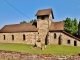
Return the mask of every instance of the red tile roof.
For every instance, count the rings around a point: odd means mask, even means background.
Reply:
[[[5,25],[0,31],[1,32],[20,32],[33,31],[38,31],[38,30],[35,25],[32,24],[34,23],[24,23],[22,24],[17,24],[9,25]]]
[[[35,16],[37,16],[48,15],[51,13],[52,13],[53,20],[54,18],[53,14],[52,9],[44,9],[42,10],[38,10],[38,11]]]
[[[64,30],[64,22],[52,22],[52,29],[50,30]]]

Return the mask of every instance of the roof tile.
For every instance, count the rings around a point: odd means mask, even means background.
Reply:
[[[54,18],[53,14],[52,9],[44,9],[42,10],[38,10],[38,11],[35,16],[47,15],[49,15],[51,12],[52,14],[53,20]]]
[[[24,23],[22,24],[17,24],[9,25],[5,25],[0,31],[1,32],[17,32],[30,31],[37,31],[36,28],[35,24],[34,26],[33,23]]]
[[[52,30],[64,30],[64,22],[52,22]]]

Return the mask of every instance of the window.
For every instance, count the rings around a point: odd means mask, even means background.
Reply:
[[[5,39],[5,35],[3,35],[4,37],[4,41]]]
[[[39,16],[37,16],[37,19],[39,19]]]
[[[14,40],[14,35],[12,35],[12,40]]]
[[[67,40],[67,43],[70,44],[70,40]]]
[[[23,40],[25,40],[25,35],[23,33]]]
[[[56,33],[54,33],[54,39],[56,39]]]
[[[41,16],[42,21],[44,18],[45,20],[45,16]]]

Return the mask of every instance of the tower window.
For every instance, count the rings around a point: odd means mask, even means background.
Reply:
[[[5,35],[3,35],[4,37],[4,41],[5,39]]]
[[[39,19],[39,16],[37,16],[37,19]]]
[[[70,40],[67,40],[67,43],[70,44]]]
[[[54,39],[56,39],[56,33],[54,33]]]
[[[12,40],[14,40],[14,35],[12,35]]]
[[[23,40],[25,40],[25,34],[23,34]]]
[[[45,16],[41,16],[42,21],[44,18],[45,20]]]

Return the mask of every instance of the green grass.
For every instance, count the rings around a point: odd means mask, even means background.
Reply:
[[[30,49],[31,45],[32,46],[34,45],[22,44],[6,44],[4,45],[0,45],[0,50],[4,50],[15,51],[20,52],[33,53],[44,54],[48,54],[61,55],[74,55],[80,53],[80,47],[75,46],[71,46],[57,45],[47,45],[47,49],[43,50],[40,50]],[[43,46],[44,46],[44,45],[43,44]]]

